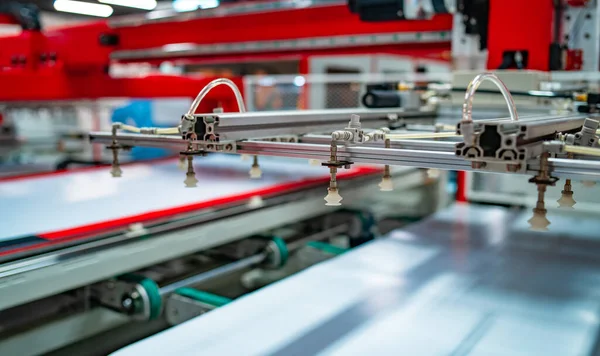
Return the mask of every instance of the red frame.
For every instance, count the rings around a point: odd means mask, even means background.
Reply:
[[[111,28],[106,20],[40,32],[24,30],[20,35],[0,38],[0,101],[62,100],[93,99],[108,97],[155,97],[194,96],[208,79],[194,79],[171,76],[156,76],[141,78],[113,79],[106,72],[111,62],[110,55],[113,51],[155,48],[174,43],[214,44],[253,41],[296,39],[307,37],[324,37],[347,34],[374,34],[396,32],[450,31],[452,26],[452,15],[436,16],[430,20],[372,23],[362,22],[343,5],[336,5],[221,17],[191,19],[183,21],[178,20],[130,27]],[[449,40],[439,43],[374,46],[358,45],[352,48],[336,48],[302,51],[302,56],[317,54],[343,54],[373,52],[394,53],[430,57],[435,57],[451,49]],[[299,54],[298,52],[273,52],[256,54],[242,53],[192,57],[197,60],[214,62],[226,60],[274,59]],[[209,112],[217,102],[225,102],[225,110],[231,103],[231,95],[220,90],[212,94],[205,106]],[[117,36],[119,40],[116,46],[100,45],[99,37],[107,35]],[[154,59],[139,59],[138,61],[156,64],[162,61]],[[3,16],[2,21],[11,21]],[[177,60],[185,57],[168,59]]]
[[[490,0],[488,36],[488,54],[487,69],[497,69],[502,62],[502,55],[505,50],[526,50],[529,54],[527,69],[549,71],[549,60],[550,46],[552,41],[554,9],[551,0]]]

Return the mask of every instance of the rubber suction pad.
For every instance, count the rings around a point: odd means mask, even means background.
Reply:
[[[381,182],[379,183],[380,191],[393,191],[393,183],[390,177],[383,177]]]
[[[185,187],[189,187],[187,188],[193,187],[197,187],[198,180],[196,178],[194,173],[188,173],[186,174],[186,178],[184,181]]]
[[[112,166],[110,173],[111,173],[112,177],[113,177],[117,178],[122,176],[122,171],[120,167],[118,166]]]
[[[531,230],[542,231],[548,231],[548,226],[550,225],[550,221],[546,218],[545,214],[540,213],[535,211],[533,217],[528,220],[529,225],[530,223],[530,228]]]
[[[325,205],[330,206],[340,206],[342,198],[337,189],[328,188],[328,193],[326,197],[323,199],[327,202],[326,203]]]
[[[262,177],[262,172],[260,168],[261,167],[253,166],[250,170],[249,172],[251,180],[252,179],[258,179]]]
[[[561,198],[557,200],[558,204],[559,204],[559,208],[563,208],[567,209],[572,208],[576,203],[576,202],[573,198],[573,194],[562,194]]]

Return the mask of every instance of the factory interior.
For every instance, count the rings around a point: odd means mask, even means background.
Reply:
[[[553,356],[600,355],[600,0],[0,0],[0,356],[276,355]]]

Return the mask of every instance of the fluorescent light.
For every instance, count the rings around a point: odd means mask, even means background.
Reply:
[[[219,6],[220,2],[219,0],[173,0],[173,7],[176,11],[181,12],[194,11],[198,9],[207,9],[214,8]]]
[[[179,12],[183,12],[194,11],[198,9],[198,4],[193,0],[185,1],[187,0],[175,0],[173,3],[173,7],[175,11]]]
[[[293,81],[293,82],[295,86],[299,87],[303,86],[306,82],[305,78],[302,76],[296,76]]]
[[[152,10],[156,8],[157,4],[157,0],[97,0],[101,3],[109,4],[140,9],[145,10]]]
[[[177,43],[173,44],[168,44],[163,46],[162,49],[166,52],[177,52],[189,50],[196,48],[196,45],[192,43]]]
[[[109,17],[113,12],[113,8],[108,5],[97,4],[78,1],[68,0],[56,0],[54,3],[54,7],[57,11],[66,12],[85,15],[103,17]]]
[[[199,4],[199,8],[204,9],[206,9],[215,8],[219,6],[220,2],[219,0],[198,0]]]

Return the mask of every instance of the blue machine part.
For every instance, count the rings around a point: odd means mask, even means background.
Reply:
[[[166,125],[155,118],[156,112],[156,100],[140,99],[130,100],[128,104],[122,107],[115,109],[111,118],[112,122],[121,122],[139,127],[160,127],[175,126],[173,125]],[[142,160],[159,158],[172,155],[172,153],[168,150],[159,148],[143,147],[133,147],[129,153],[134,160]]]

